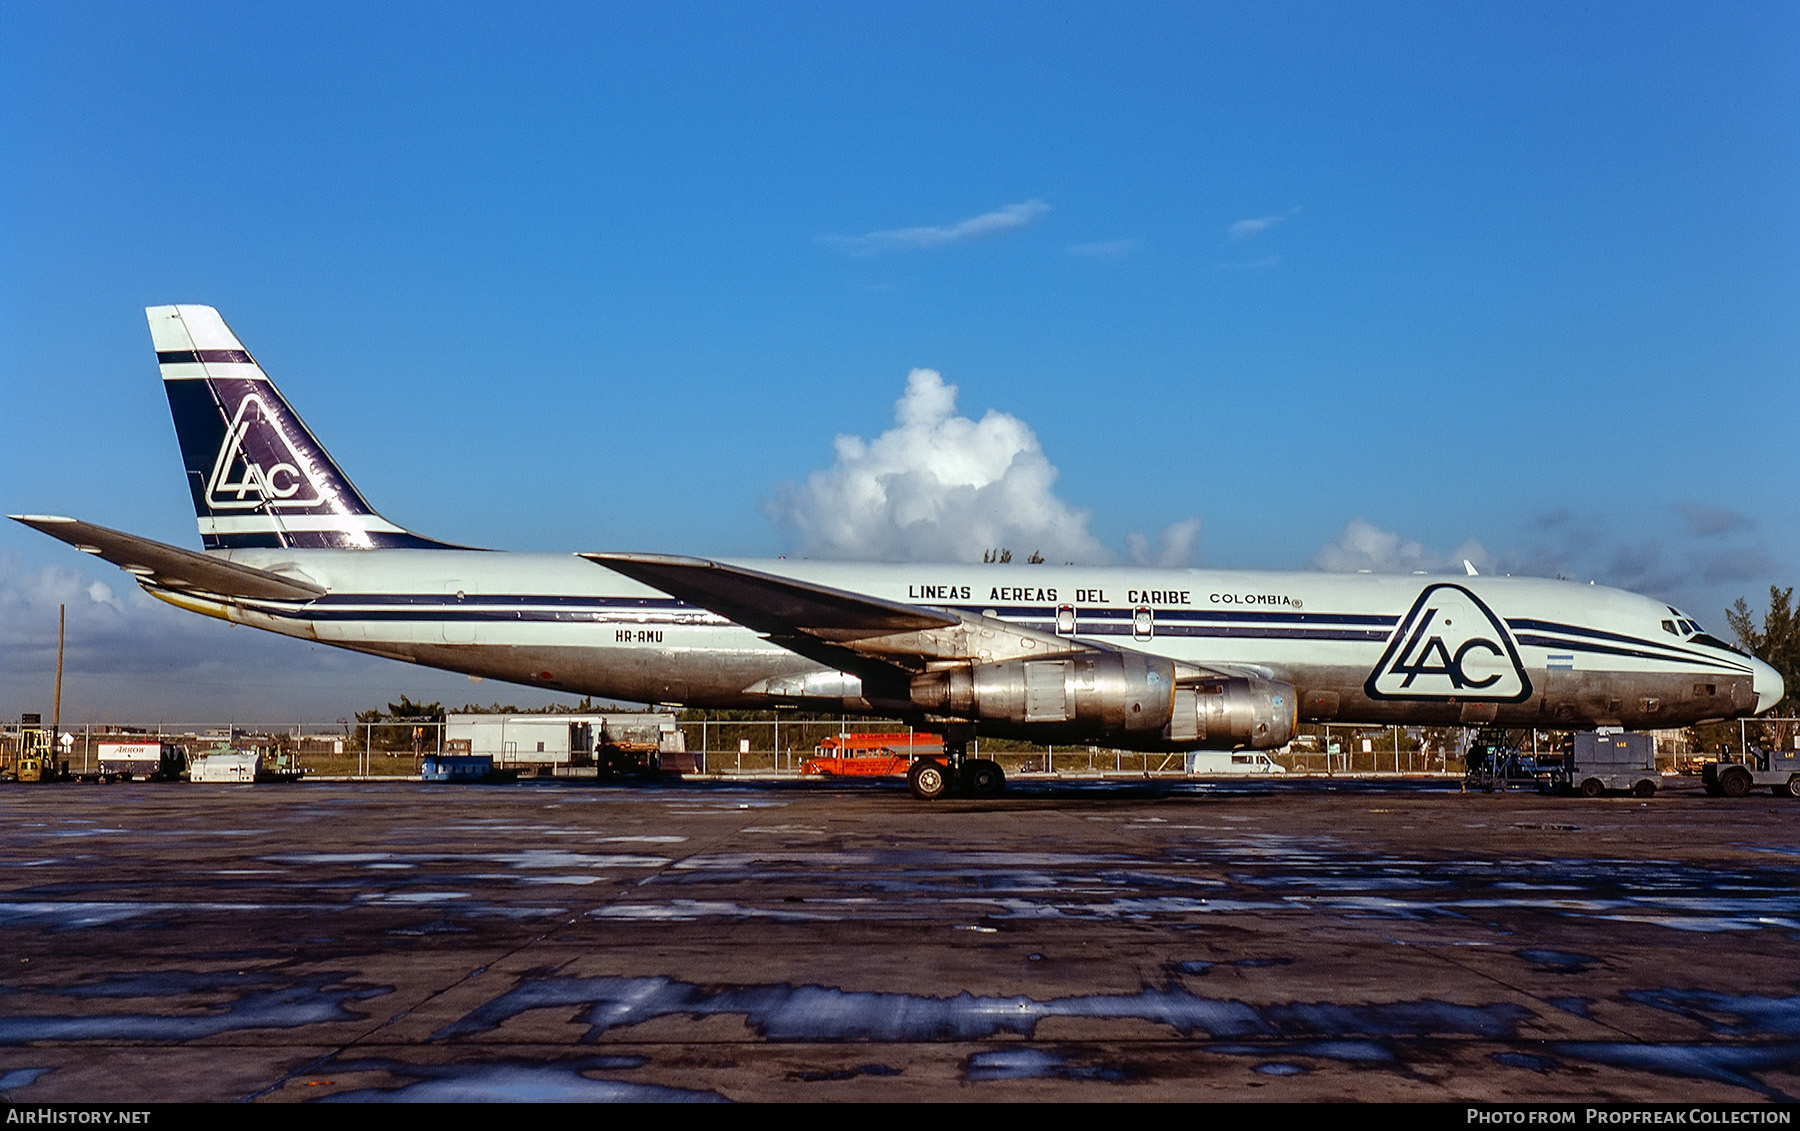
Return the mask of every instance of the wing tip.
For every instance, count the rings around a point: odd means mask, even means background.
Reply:
[[[614,563],[629,564],[716,568],[719,564],[709,559],[688,556],[646,553],[608,552],[579,553],[578,556],[602,565],[610,565]]]

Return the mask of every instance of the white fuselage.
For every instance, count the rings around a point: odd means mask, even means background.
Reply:
[[[905,604],[982,614],[1036,630],[1197,664],[1247,669],[1295,685],[1301,720],[1445,724],[1676,726],[1764,710],[1781,694],[1780,677],[1766,665],[1687,629],[1692,624],[1655,599],[1591,585],[1539,579],[994,564],[865,564],[779,560],[726,563]],[[724,619],[573,555],[406,549],[360,550],[231,550],[220,557],[322,586],[325,596],[301,603],[242,599],[217,603],[150,586],[151,592],[178,605],[284,634],[464,673],[597,696],[718,707],[796,704],[867,711],[858,683]]]

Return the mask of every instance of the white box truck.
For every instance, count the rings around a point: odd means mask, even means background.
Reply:
[[[118,780],[174,780],[185,766],[185,748],[155,739],[100,741],[95,746],[99,775],[103,781]]]

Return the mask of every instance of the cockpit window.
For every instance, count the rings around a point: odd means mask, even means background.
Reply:
[[[1722,649],[1742,655],[1748,655],[1739,648],[1724,641],[1705,633],[1701,633],[1691,639],[1690,643],[1700,644]]]
[[[1662,628],[1667,632],[1673,635],[1680,635],[1674,620],[1664,619],[1661,623]]]

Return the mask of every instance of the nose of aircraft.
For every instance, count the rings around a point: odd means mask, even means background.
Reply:
[[[1753,668],[1753,688],[1757,697],[1756,714],[1766,712],[1782,699],[1785,693],[1785,685],[1782,675],[1770,665],[1760,660],[1752,660]]]

